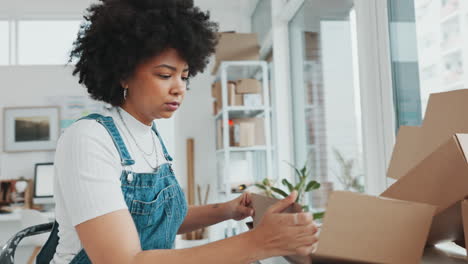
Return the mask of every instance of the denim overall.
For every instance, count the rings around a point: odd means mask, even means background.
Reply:
[[[135,223],[143,250],[158,249],[169,249],[173,248],[176,234],[186,215],[188,209],[184,194],[175,177],[172,167],[170,163],[165,163],[156,168],[154,172],[150,173],[134,173],[128,168],[135,163],[131,157],[113,121],[112,117],[107,117],[97,114],[92,114],[81,119],[93,119],[103,125],[110,134],[119,153],[123,170],[120,178],[122,191],[129,211]],[[53,229],[46,243],[37,257],[37,264],[48,264],[52,259],[58,243],[58,223],[55,222]],[[75,264],[92,263],[83,248],[73,259],[70,263]],[[173,161],[153,123],[152,129],[160,141],[166,161]]]

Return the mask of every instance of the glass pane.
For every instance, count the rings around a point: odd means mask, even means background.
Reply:
[[[364,191],[364,179],[361,124],[360,91],[357,57],[357,43],[354,5],[354,1],[306,0],[289,25],[292,75],[293,114],[294,126],[295,166],[301,169],[306,163],[310,170],[310,178],[322,183],[320,188],[309,193],[303,202],[312,205],[312,210],[319,211],[323,209],[332,190]]]
[[[9,63],[9,22],[7,21],[0,21],[0,65],[8,65]]]
[[[397,127],[404,125],[420,125],[422,120],[430,93],[447,91],[466,88],[468,83],[468,76],[465,69],[468,57],[466,32],[468,28],[468,2],[459,0],[442,0],[438,1],[428,0],[394,0],[388,1],[393,82],[395,105],[397,117]]]
[[[56,21],[19,21],[18,26],[18,62],[22,65],[38,65],[36,64],[49,65],[66,64],[68,60],[68,55],[72,48],[72,44],[76,38],[79,29],[80,21],[68,20],[58,20]]]

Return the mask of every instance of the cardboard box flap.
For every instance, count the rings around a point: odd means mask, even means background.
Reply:
[[[430,205],[382,198],[348,192],[336,191],[330,197],[320,235],[318,248],[314,256],[331,259],[344,259],[352,261],[380,263],[418,263],[423,253],[423,249],[427,238],[433,215],[436,207]]]
[[[398,134],[394,151],[388,170],[388,176],[395,179],[399,179],[442,144],[456,133],[468,133],[468,124],[466,117],[468,110],[468,89],[431,94],[423,123],[418,132],[418,127],[409,130],[406,126],[399,129],[403,132]],[[404,141],[402,144],[398,141]]]
[[[337,260],[341,263],[417,263],[422,255],[435,207],[430,205],[371,196],[348,192],[338,191],[331,195],[325,216],[316,253],[310,257],[290,256],[286,258],[292,263],[337,263]],[[266,210],[278,200],[260,195],[252,194],[252,202],[255,209],[254,226],[258,224]],[[285,212],[297,212],[301,207],[289,207]]]
[[[423,144],[419,142],[421,139],[421,132],[422,132],[420,127],[402,126],[399,130],[397,135],[397,139],[393,150],[391,159],[387,174],[387,176],[391,178],[398,179],[402,176],[406,174],[414,165],[419,163],[423,158],[424,152],[422,153],[423,155],[416,153],[422,150],[418,147]]]
[[[253,226],[255,227],[260,223],[261,219],[270,206],[274,204],[280,200],[273,198],[267,197],[263,195],[254,194],[250,194],[252,195],[252,205],[255,210],[255,214],[253,217]],[[284,213],[288,213],[301,212],[302,210],[301,206],[299,204],[295,203],[294,204],[290,206],[283,211]]]
[[[435,245],[444,242],[454,241],[458,241],[463,240],[463,226],[461,214],[461,202],[459,201],[447,209],[436,215],[433,219],[431,227],[428,238],[426,244],[431,245]]]
[[[468,129],[468,124],[466,121],[466,114],[468,110],[468,89],[458,90],[431,94],[428,103],[423,123],[423,127],[429,128],[433,128],[437,130],[442,129],[449,129],[455,126],[462,128]]]
[[[456,136],[454,136],[437,149],[406,174],[384,191],[380,196],[403,200],[430,204],[437,206],[436,214],[446,209],[458,201],[462,200],[468,193],[468,165],[460,147]]]

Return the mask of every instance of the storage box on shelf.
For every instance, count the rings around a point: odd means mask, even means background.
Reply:
[[[258,61],[260,56],[260,46],[258,42],[258,38],[256,33],[243,33],[227,32],[223,32],[219,34],[218,43],[216,47],[215,54],[215,65],[212,72],[213,75],[219,73],[219,66],[221,62],[226,61],[245,61],[250,60]]]

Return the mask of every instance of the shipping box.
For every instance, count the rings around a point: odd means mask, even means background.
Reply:
[[[230,146],[235,147],[264,146],[266,141],[265,139],[264,118],[237,118],[229,121],[229,142]],[[217,129],[217,149],[223,148],[223,123],[221,119],[218,119],[216,123]]]
[[[247,79],[241,79],[236,81],[236,93],[241,94],[258,94],[262,93],[262,86],[261,82],[255,79],[251,79],[249,78]]]
[[[465,234],[464,230],[468,229],[468,219],[462,215],[467,205],[464,200],[468,195],[468,167],[466,155],[468,151],[468,123],[466,118],[468,111],[468,89],[432,94],[429,99],[424,121],[420,127],[402,127],[399,132],[388,171],[388,176],[398,180],[385,191],[381,196],[431,204],[437,207],[427,244],[432,245],[446,241],[464,241]]]
[[[285,257],[289,262],[301,264],[312,263],[403,263],[407,264],[419,263],[423,253],[425,243],[436,207],[427,204],[390,199],[342,191],[334,191],[330,197],[319,236],[318,249],[309,257],[293,256]],[[254,227],[258,224],[268,207],[278,200],[260,195],[252,194],[252,203],[255,211],[254,222]],[[300,212],[300,206],[293,204],[284,213]]]
[[[227,85],[228,103],[229,106],[241,106],[244,104],[242,95],[236,93],[236,83],[234,82],[229,81]],[[215,98],[217,110],[214,112],[216,113],[223,107],[222,103],[222,90],[221,83],[219,82],[214,82],[212,85],[211,93],[212,91],[212,97]]]
[[[215,52],[215,63],[212,72],[214,76],[217,72],[221,61],[230,61],[253,60],[259,60],[259,55],[260,47],[258,42],[258,38],[256,33],[238,33],[227,32],[219,34],[219,41],[216,47]]]

